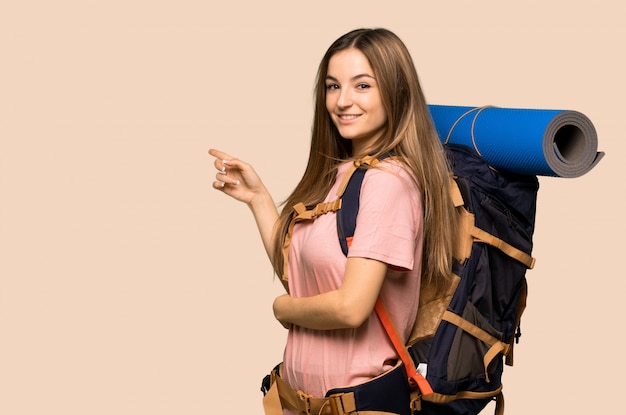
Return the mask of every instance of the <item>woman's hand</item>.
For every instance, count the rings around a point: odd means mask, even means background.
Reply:
[[[274,227],[279,215],[274,201],[255,170],[249,164],[234,158],[223,152],[211,148],[208,153],[215,157],[214,165],[217,170],[216,178],[212,187],[239,201],[246,203],[250,208],[253,214],[268,257],[273,264],[273,255],[275,242]]]
[[[213,183],[213,187],[238,200],[250,205],[260,196],[263,197],[268,196],[268,192],[255,170],[247,163],[232,157],[225,153],[214,149],[210,149],[209,154],[215,157],[214,165],[217,170],[216,179]]]
[[[278,311],[281,307],[280,303],[283,302],[289,301],[289,294],[283,294],[275,299],[273,304],[273,308],[275,317],[281,324],[284,328],[289,329],[291,325],[291,323],[287,321],[281,321],[281,319]]]

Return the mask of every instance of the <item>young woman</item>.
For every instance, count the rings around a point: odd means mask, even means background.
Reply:
[[[341,36],[330,46],[319,65],[316,87],[316,101],[309,159],[304,175],[279,212],[270,194],[251,165],[215,149],[209,150],[218,172],[212,187],[250,206],[266,249],[277,275],[282,276],[285,259],[283,251],[294,206],[299,203],[310,206],[336,199],[336,192],[348,168],[361,157],[391,155],[367,170],[362,186],[356,231],[347,258],[339,248],[335,213],[331,212],[296,224],[290,237],[287,266],[289,293],[275,299],[273,306],[275,316],[289,331],[280,377],[292,388],[312,397],[324,397],[330,390],[368,382],[380,375],[394,370],[398,357],[373,309],[378,296],[383,300],[401,337],[408,336],[415,320],[421,283],[437,284],[448,276],[451,268],[456,215],[448,194],[449,172],[441,143],[434,129],[413,62],[405,45],[395,34],[385,29],[358,29]]]

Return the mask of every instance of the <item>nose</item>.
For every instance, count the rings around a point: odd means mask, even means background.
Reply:
[[[337,104],[339,107],[344,108],[350,107],[353,103],[353,98],[352,91],[348,88],[342,88],[339,93]]]

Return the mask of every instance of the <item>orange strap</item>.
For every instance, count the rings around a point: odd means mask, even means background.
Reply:
[[[409,379],[413,381],[418,387],[422,395],[428,395],[434,393],[429,383],[421,374],[417,373],[415,365],[397,331],[380,297],[376,300],[375,310],[385,329],[397,353],[404,365]]]
[[[430,385],[423,375],[418,373],[414,364],[413,359],[409,356],[408,351],[400,337],[384,305],[381,298],[378,297],[374,307],[375,311],[383,326],[397,353],[404,365],[409,381],[412,381],[418,388],[422,395],[429,395],[434,393]],[[352,237],[348,241],[348,246],[350,246],[352,242]]]

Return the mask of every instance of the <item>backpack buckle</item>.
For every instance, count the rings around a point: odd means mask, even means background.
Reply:
[[[354,393],[341,393],[332,395],[328,398],[332,415],[348,415],[356,413],[356,405]]]
[[[306,414],[312,414],[311,409],[311,400],[312,396],[305,393],[301,390],[298,390],[297,393],[299,398],[304,404],[304,410]]]
[[[417,398],[411,399],[410,404],[411,415],[412,414],[416,414],[416,413],[421,411],[422,410],[421,399],[421,393]]]
[[[363,165],[372,166],[378,163],[378,159],[375,157],[370,156],[366,156],[364,157],[354,161],[354,167],[359,168]]]
[[[320,216],[329,212],[336,211],[340,209],[342,204],[342,199],[336,199],[336,200],[329,202],[324,203],[320,203],[316,205],[312,212],[312,217],[314,218]]]

